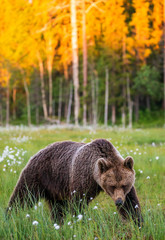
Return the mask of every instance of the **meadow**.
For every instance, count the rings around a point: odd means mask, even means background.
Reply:
[[[41,240],[56,240],[81,239],[94,240],[99,239],[103,240],[134,239],[165,240],[165,158],[165,129],[161,128],[149,129],[136,129],[130,130],[126,129],[110,128],[105,129],[103,128],[95,129],[89,128],[84,129],[72,128],[68,129],[52,127],[33,128],[15,127],[7,129],[0,127],[0,239],[9,240],[9,239],[30,240],[38,239]],[[135,187],[141,204],[144,221],[143,227],[140,228],[131,221],[123,222],[118,214],[113,202],[109,196],[102,192],[95,200],[90,203],[89,207],[84,207],[84,212],[73,215],[68,211],[64,220],[64,224],[60,226],[58,222],[52,222],[47,204],[42,199],[31,209],[22,209],[16,214],[13,210],[10,218],[5,218],[5,212],[10,196],[19,177],[20,172],[26,164],[30,157],[42,148],[53,142],[58,141],[68,140],[84,142],[88,142],[97,138],[105,138],[113,143],[113,144],[119,151],[123,157],[130,155],[134,158],[136,175]]]

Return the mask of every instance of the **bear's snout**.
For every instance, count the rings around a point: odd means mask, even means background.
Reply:
[[[123,204],[123,200],[120,198],[118,198],[115,202],[116,206],[119,206]]]

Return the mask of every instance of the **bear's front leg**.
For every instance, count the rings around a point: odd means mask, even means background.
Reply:
[[[126,199],[124,203],[121,207],[117,207],[119,212],[123,218],[124,219],[128,218],[130,214],[136,224],[140,227],[143,222],[143,219],[141,213],[141,209],[140,205],[136,192],[134,185],[131,189],[131,191],[126,195]]]

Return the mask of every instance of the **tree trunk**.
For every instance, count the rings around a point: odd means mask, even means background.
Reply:
[[[138,122],[139,118],[139,97],[138,93],[135,97],[135,121]]]
[[[2,104],[0,102],[0,125],[4,124],[3,123],[3,117],[2,108]]]
[[[26,100],[27,110],[28,122],[28,126],[32,125],[31,124],[31,117],[30,102],[30,98],[29,91],[25,77],[24,75],[23,78],[23,82],[26,95]]]
[[[61,121],[61,115],[62,101],[62,78],[60,78],[59,89],[59,97],[58,110],[58,120],[60,124]]]
[[[72,41],[72,61],[73,75],[74,93],[74,110],[75,120],[75,124],[78,125],[79,110],[80,106],[79,99],[79,85],[78,68],[78,51],[77,34],[77,28],[76,11],[76,2],[75,0],[71,0],[70,2],[71,6],[71,23]]]
[[[40,78],[41,84],[41,90],[42,104],[44,116],[45,119],[49,118],[48,117],[47,107],[46,100],[45,88],[44,79],[44,69],[42,60],[39,52],[38,51],[37,55],[39,63]]]
[[[128,104],[129,118],[129,123],[128,127],[131,128],[132,128],[132,114],[133,104],[131,100],[130,91],[130,87],[129,76],[127,76],[127,98]]]
[[[9,78],[7,75],[7,81],[6,96],[6,127],[10,126],[9,125],[10,111],[9,107],[11,106],[9,106],[10,102],[10,95],[9,82]]]
[[[85,4],[85,0],[83,0],[82,3],[82,26],[83,42],[83,125],[86,126],[87,122],[87,108],[86,99],[87,95],[86,91],[87,83],[87,49],[86,32],[86,21]]]
[[[16,117],[16,92],[17,92],[16,88],[13,88],[13,118],[15,121]]]
[[[96,85],[95,89],[96,87],[96,98],[95,96],[96,100],[95,103],[96,107],[95,105],[96,111],[96,125],[98,121],[98,92],[99,88],[98,83],[99,85],[98,75],[96,71],[95,77],[96,81],[95,80]]]
[[[53,117],[52,116],[52,111],[53,113],[52,105],[53,107],[52,98],[52,91],[53,93],[52,86],[52,64],[51,60],[48,59],[47,64],[48,71],[49,85],[49,116]]]
[[[114,102],[112,105],[112,125],[115,125],[116,121],[116,107]]]
[[[105,78],[105,102],[104,117],[104,125],[107,126],[108,124],[108,105],[109,91],[109,72],[107,67],[106,66],[105,73],[106,77]]]
[[[150,111],[150,97],[148,95],[146,98],[146,105],[148,110]]]
[[[38,73],[35,69],[35,113],[36,125],[40,124],[39,123],[39,108],[40,104],[38,103],[40,103],[39,94],[39,82]]]
[[[95,88],[95,81],[93,72],[94,72],[93,68],[92,66],[91,77],[91,87],[92,101],[92,123],[95,127],[96,125],[96,96],[95,91],[96,93]]]
[[[126,86],[125,81],[126,65],[127,64],[126,57],[126,36],[124,33],[123,38],[123,47],[122,51],[123,55],[123,71],[124,75],[123,82],[122,92],[123,100],[123,105],[121,109],[122,115],[122,126],[125,130],[126,122],[126,112],[125,114],[126,108]]]
[[[72,102],[73,92],[72,87],[73,89],[72,85],[72,81],[70,84],[70,90],[69,99],[68,106],[67,119],[67,124],[71,123],[70,122],[71,110]]]

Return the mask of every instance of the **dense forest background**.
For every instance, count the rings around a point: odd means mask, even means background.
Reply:
[[[0,15],[0,125],[23,124],[60,123],[90,125],[104,124],[105,126],[119,125],[125,127],[152,125],[162,126],[164,122],[165,100],[165,85],[163,71],[165,67],[164,63],[165,17],[163,0],[61,0],[1,0]]]

